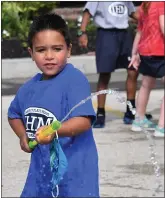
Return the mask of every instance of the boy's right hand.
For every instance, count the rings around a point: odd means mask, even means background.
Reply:
[[[29,141],[27,136],[25,135],[21,137],[20,138],[20,144],[21,148],[24,152],[31,153],[32,151],[33,150],[29,148],[28,141]]]

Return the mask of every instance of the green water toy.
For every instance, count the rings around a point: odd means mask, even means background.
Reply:
[[[57,120],[53,122],[45,128],[40,132],[41,135],[46,137],[47,136],[52,134],[56,132],[61,126],[61,122],[60,122]],[[38,144],[36,140],[32,140],[34,141],[29,141],[29,142],[28,145],[29,143],[29,148],[34,149],[37,144]]]

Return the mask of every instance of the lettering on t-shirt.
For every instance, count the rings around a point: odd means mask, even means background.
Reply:
[[[108,10],[111,15],[121,17],[128,14],[128,9],[125,5],[120,2],[121,3],[117,2],[115,2],[111,4],[108,8]]]
[[[46,125],[50,125],[54,120],[57,120],[55,116],[50,112],[47,110],[43,108],[31,107],[29,107],[29,108],[25,110],[24,114],[25,118],[26,130],[27,136],[28,134],[29,139],[34,139],[35,137],[35,133],[39,127],[40,128],[42,126]]]

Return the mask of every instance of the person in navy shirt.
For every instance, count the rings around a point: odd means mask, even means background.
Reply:
[[[67,63],[67,58],[69,58],[71,53],[71,43],[68,28],[65,21],[59,16],[55,14],[46,14],[36,18],[31,25],[28,38],[29,47],[29,51],[33,60],[41,71],[20,87],[8,110],[8,119],[11,127],[20,140],[20,145],[22,150],[31,154],[31,160],[27,178],[22,192],[21,197],[52,197],[51,190],[51,183],[52,173],[50,167],[50,146],[56,135],[50,135],[42,141],[37,136],[45,125],[49,125],[55,120],[61,121],[74,106],[91,94],[88,81],[84,75],[71,64]],[[95,113],[90,99],[86,103],[76,108],[62,124],[61,128],[57,131],[61,147],[66,156],[68,163],[68,168],[59,184],[59,197],[99,197],[99,191],[98,156],[97,150],[91,126],[95,118]],[[34,150],[30,149],[28,145],[29,140],[35,139],[39,142]]]

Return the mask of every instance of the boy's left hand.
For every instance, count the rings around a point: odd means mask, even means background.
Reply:
[[[35,137],[37,142],[40,144],[47,144],[51,143],[55,136],[55,133],[51,135],[47,136],[43,136],[42,134],[42,130],[46,127],[48,126],[43,126],[41,127],[37,130],[37,131],[35,135],[37,137]]]

